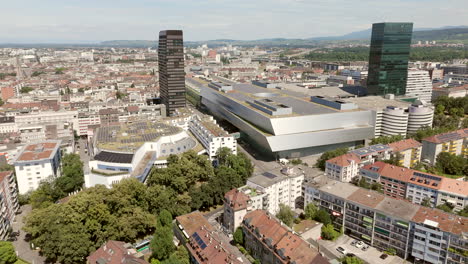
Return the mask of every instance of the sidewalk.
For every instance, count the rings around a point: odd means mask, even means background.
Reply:
[[[39,255],[38,251],[32,250],[30,249],[29,242],[25,241],[25,236],[26,232],[21,228],[24,226],[23,219],[26,215],[30,213],[32,209],[30,205],[26,205],[21,207],[22,213],[16,216],[15,220],[12,225],[13,231],[20,231],[20,235],[16,241],[13,241],[13,245],[15,246],[15,250],[17,251],[17,255],[24,260],[32,264],[38,264],[45,263],[45,258]]]

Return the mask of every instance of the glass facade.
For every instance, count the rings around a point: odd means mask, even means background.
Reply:
[[[375,23],[372,28],[372,32],[369,62],[368,79],[367,83],[368,89],[368,94],[373,95],[383,95],[388,94],[403,95],[405,94],[408,71],[408,64],[413,27],[413,23]]]

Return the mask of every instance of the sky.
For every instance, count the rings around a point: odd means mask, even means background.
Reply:
[[[159,30],[170,29],[183,29],[185,41],[194,41],[220,39],[250,40],[268,38],[303,38],[333,36],[341,35],[370,28],[373,22],[413,22],[415,28],[436,28],[446,26],[468,25],[468,0],[462,0],[244,0],[26,0],[2,0],[0,11],[0,43],[95,43],[107,40],[157,40]]]

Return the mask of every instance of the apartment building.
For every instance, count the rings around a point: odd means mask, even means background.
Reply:
[[[130,243],[126,243],[121,241],[109,240],[103,245],[98,249],[87,257],[87,264],[97,264],[104,263],[108,264],[119,263],[144,264],[150,264],[142,258],[143,256],[138,257],[139,254],[137,252]]]
[[[14,163],[15,170],[18,184],[19,193],[24,194],[37,188],[40,182],[46,180],[60,176],[60,159],[61,161],[60,147],[61,141],[54,140],[50,140],[39,143],[26,145],[21,151]]]
[[[399,199],[406,199],[414,203],[419,204],[427,203],[433,207],[447,203],[451,203],[454,207],[454,211],[464,210],[462,209],[468,205],[468,182],[444,177],[397,166],[381,162],[375,162],[374,164],[366,165],[360,169],[360,177],[364,178],[369,182],[377,182],[381,183],[384,194]]]
[[[390,158],[390,154],[392,150],[389,146],[381,144],[377,144],[353,150],[352,150],[346,154],[336,157],[326,161],[325,173],[329,178],[340,181],[345,182],[349,182],[355,177],[359,175],[359,168],[365,165],[374,163],[376,159],[386,159]]]
[[[235,264],[250,263],[240,252],[238,249],[230,244],[230,240],[224,233],[212,226],[200,212],[194,210],[194,212],[176,217],[175,223],[173,226],[174,234],[181,244],[186,247],[189,252],[192,263],[206,264],[211,263],[230,263]]]
[[[318,188],[313,201],[332,215],[333,222],[337,229],[343,228],[345,233],[380,249],[385,250],[392,248],[396,250],[396,254],[404,259],[415,260],[423,260],[427,263],[445,263],[456,264],[466,263],[468,259],[465,253],[468,249],[468,230],[466,226],[468,222],[468,218],[452,215],[439,210],[420,206],[404,200],[395,199],[376,192],[353,186],[347,183],[334,181]]]
[[[225,147],[229,149],[233,154],[237,154],[237,142],[235,138],[229,134],[216,123],[212,116],[205,116],[201,117],[197,115],[194,115],[189,122],[188,126],[190,131],[202,144],[206,150],[210,160],[215,160],[217,156],[219,149]]]
[[[25,127],[37,125],[51,124],[61,124],[66,123],[73,127],[73,129],[77,129],[78,125],[78,111],[42,111],[36,112],[23,115],[15,115],[15,122],[18,127]]]
[[[311,247],[308,243],[303,240],[290,229],[270,214],[262,210],[255,210],[246,215],[242,223],[242,228],[244,233],[245,247],[252,255],[255,259],[259,259],[264,264],[284,264],[288,263],[303,264],[322,264],[329,263],[328,260],[321,256],[317,250]]]
[[[335,180],[345,182],[350,182],[354,177],[358,175],[359,169],[359,165],[361,160],[356,154],[352,153],[349,153],[336,157],[326,161],[326,165],[325,172],[328,177]]]
[[[388,144],[394,154],[398,153],[401,155],[401,159],[399,161],[399,165],[409,168],[413,166],[421,160],[422,144],[414,139],[406,139],[404,140]]]
[[[7,238],[9,229],[11,229],[11,225],[15,218],[15,215],[19,208],[17,186],[16,188],[15,177],[12,171],[4,171],[0,173],[0,190],[1,208],[0,231],[0,239],[4,240]]]
[[[432,82],[428,71],[422,70],[409,70],[408,72],[405,95],[409,97],[414,97],[418,99],[423,100],[430,103],[432,96]]]
[[[89,126],[101,124],[101,120],[99,115],[96,113],[79,113],[78,116],[78,125],[77,134],[80,136],[87,136],[88,134]]]
[[[468,128],[464,128],[459,130],[446,133],[440,134],[422,139],[422,159],[434,165],[436,162],[437,156],[442,152],[446,152],[457,155],[461,155],[468,158]]]
[[[268,205],[268,200],[267,194],[259,191],[248,186],[244,186],[239,188],[235,188],[226,193],[224,197],[224,205],[223,224],[229,231],[233,232],[240,226],[243,219],[247,212],[259,209],[262,209]]]
[[[262,199],[263,209],[272,214],[276,214],[280,208],[280,204],[285,204],[294,210],[297,207],[302,207],[303,200],[302,197],[302,184],[304,180],[304,172],[299,168],[284,168],[280,169],[276,169],[260,174],[255,175],[247,180],[247,186],[258,192],[267,194]]]

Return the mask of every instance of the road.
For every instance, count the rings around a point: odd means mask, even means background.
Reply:
[[[12,225],[14,231],[20,231],[20,235],[17,240],[13,242],[13,246],[14,244],[17,254],[20,258],[25,260],[32,264],[36,264],[45,263],[45,258],[39,255],[38,251],[30,249],[29,242],[25,241],[25,236],[26,232],[22,230],[24,225],[23,220],[24,216],[30,213],[32,209],[30,205],[25,205],[21,207],[22,213],[16,216],[16,218]]]
[[[76,143],[75,151],[78,151],[79,153],[80,158],[84,165],[83,168],[84,173],[87,174],[89,173],[89,160],[90,158],[87,152],[87,140],[85,139],[79,139]]]

